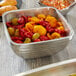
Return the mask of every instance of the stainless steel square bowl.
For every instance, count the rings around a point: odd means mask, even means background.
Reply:
[[[16,54],[26,59],[30,58],[34,58],[50,55],[52,55],[58,52],[63,50],[67,45],[72,38],[74,33],[73,29],[72,28],[65,19],[59,12],[58,10],[52,7],[42,7],[40,8],[36,8],[28,9],[24,9],[18,10],[7,12],[4,14],[3,13],[3,18],[4,30],[9,43],[12,48]],[[11,19],[15,17],[19,17],[23,15],[26,16],[33,16],[37,14],[39,14],[40,13],[44,13],[42,14],[48,15],[48,14],[53,16],[62,21],[63,24],[65,28],[69,33],[70,34],[66,37],[61,38],[57,39],[50,40],[46,41],[37,42],[25,44],[18,44],[13,42],[10,37],[7,29],[6,22],[11,20]]]
[[[28,71],[20,74],[14,75],[15,76],[70,76],[72,74],[76,74],[76,59],[71,59],[73,60],[68,60],[56,63],[47,65],[39,68]]]

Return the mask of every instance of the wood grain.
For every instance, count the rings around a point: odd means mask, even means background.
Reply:
[[[76,56],[76,31],[74,37],[67,47],[63,50],[60,50],[62,51],[52,56],[43,57],[41,58],[33,59],[25,60],[16,55],[8,44],[8,43],[3,30],[3,23],[0,23],[0,75],[3,76],[14,76],[12,75],[27,71],[28,70],[36,68],[42,66],[56,62],[68,59],[75,58]],[[38,0],[23,0],[22,10],[23,9],[27,8],[40,7],[38,3]],[[66,16],[66,17],[68,20],[71,25],[72,23],[72,26],[76,26],[76,22],[72,20],[75,19],[76,21],[76,17],[74,16],[75,17],[71,17],[71,12],[69,12]],[[74,15],[75,13],[76,7],[75,9],[74,7],[71,11],[73,12]],[[74,31],[75,29],[76,27],[74,27]]]

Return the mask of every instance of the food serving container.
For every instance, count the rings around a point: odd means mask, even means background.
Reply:
[[[8,12],[3,15],[3,19],[4,29],[6,36],[10,45],[16,54],[26,59],[30,58],[34,58],[50,55],[52,55],[58,52],[63,50],[67,45],[72,38],[74,33],[73,29],[72,28],[67,22],[64,17],[60,14],[58,10],[52,7],[43,7],[45,8],[42,7],[40,8],[26,9],[17,10]],[[66,37],[61,38],[57,39],[50,40],[46,41],[37,42],[24,44],[20,44],[14,43],[11,39],[7,30],[6,22],[8,21],[9,22],[12,18],[17,17],[19,17],[23,15],[26,16],[33,16],[37,14],[39,14],[42,13],[46,15],[50,14],[51,15],[55,17],[61,21],[62,21],[63,24],[65,28],[69,33],[70,34]]]
[[[48,65],[35,69],[28,71],[14,76],[70,76],[70,74],[76,74],[76,59],[71,59],[73,60],[68,60],[56,63]]]
[[[76,0],[66,0],[71,3],[69,6],[61,10],[58,10],[64,15],[66,15],[67,11],[68,13],[69,11],[72,7],[76,5]],[[48,6],[44,4],[41,2],[44,0],[39,0],[39,4],[42,6]],[[63,0],[61,0],[61,1],[62,1]]]

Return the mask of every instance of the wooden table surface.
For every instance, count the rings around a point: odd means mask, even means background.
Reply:
[[[0,23],[0,76],[14,76],[12,75],[27,71],[28,70],[42,66],[56,62],[61,61],[68,59],[75,58],[76,56],[76,30],[74,36],[72,40],[67,47],[63,50],[60,50],[62,51],[52,56],[43,57],[41,58],[33,59],[25,60],[15,54],[11,48],[9,46],[7,42],[7,40],[4,33],[3,28],[3,23]],[[76,10],[76,6],[66,15],[68,22],[69,20],[70,25],[71,23],[75,31],[76,26],[75,19],[76,21],[75,17],[76,18],[74,15],[75,15]],[[40,7],[38,3],[37,4],[38,0],[23,0],[23,4],[21,8],[24,8],[22,9],[27,8]],[[73,15],[74,16],[71,16],[71,12]]]

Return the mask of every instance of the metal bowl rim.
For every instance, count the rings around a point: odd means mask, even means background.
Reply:
[[[59,66],[60,66],[72,63],[76,63],[76,58],[67,60],[64,61],[58,62],[51,64],[45,65],[47,66],[42,66],[42,67],[31,70],[25,72],[15,75],[16,76],[24,76],[34,73],[38,72],[52,68]]]

